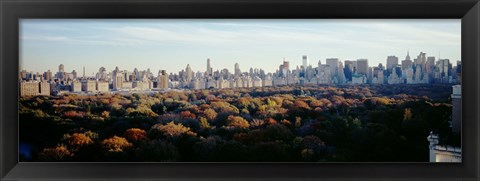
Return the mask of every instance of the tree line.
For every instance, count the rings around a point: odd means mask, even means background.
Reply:
[[[192,90],[160,92],[152,94],[132,94],[128,95],[112,94],[20,97],[19,106],[20,152],[20,161],[152,161],[159,162],[204,161],[227,162],[238,161],[260,162],[269,161],[316,162],[407,162],[416,161],[427,162],[429,158],[427,137],[431,130],[440,134],[441,143],[460,144],[460,136],[452,134],[449,125],[451,114],[451,85],[384,85],[370,86],[361,85],[357,86],[294,86],[251,88]]]

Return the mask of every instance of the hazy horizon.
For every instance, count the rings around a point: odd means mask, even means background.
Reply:
[[[399,57],[399,63],[404,60],[408,50],[413,61],[421,51],[431,56],[450,59],[453,63],[461,58],[461,20],[457,19],[434,20],[430,19],[418,20],[273,20],[259,19],[255,20],[205,19],[169,19],[147,20],[65,19],[61,20],[39,19],[21,19],[20,24],[20,69],[40,73],[49,70],[57,72],[59,64],[64,64],[66,72],[76,71],[80,76],[85,66],[88,77],[102,66],[111,71],[117,66],[122,70],[133,71],[134,67],[143,70],[150,68],[154,74],[162,69],[175,73],[185,68],[189,63],[193,71],[205,71],[208,57],[214,70],[226,68],[233,72],[235,63],[239,63],[242,71],[247,71],[250,67],[263,69],[267,72],[274,72],[285,58],[292,68],[302,65],[302,56],[307,55],[311,66],[316,67],[319,60],[325,65],[325,58],[338,58],[342,61],[367,58],[370,66],[385,65],[387,56],[393,55]]]

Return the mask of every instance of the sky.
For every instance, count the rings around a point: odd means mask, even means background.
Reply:
[[[117,66],[122,70],[132,71],[135,67],[142,71],[148,68],[156,74],[160,70],[177,73],[189,64],[193,71],[206,71],[207,58],[210,58],[213,71],[227,68],[233,72],[235,63],[239,63],[241,71],[248,71],[250,67],[263,69],[268,72],[274,72],[284,59],[290,62],[291,67],[301,66],[302,56],[307,55],[311,66],[316,67],[319,60],[325,65],[326,58],[338,58],[342,61],[366,58],[370,66],[385,65],[387,57],[393,55],[399,57],[399,63],[404,60],[408,50],[412,59],[416,58],[423,51],[429,56],[447,58],[454,62],[461,59],[461,19],[399,19],[341,20],[309,19],[160,19],[22,19],[20,23],[20,69],[40,73],[47,71],[58,72],[58,64],[64,64],[66,72],[76,71],[80,76],[85,66],[87,76],[97,72],[100,67],[104,67],[110,72]]]

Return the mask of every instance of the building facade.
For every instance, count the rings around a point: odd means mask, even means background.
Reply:
[[[452,101],[452,131],[455,133],[461,133],[462,117],[461,118],[462,103],[462,99],[461,101],[462,96],[461,89],[461,85],[455,85],[451,87],[453,90],[451,95]]]
[[[167,70],[160,70],[158,75],[157,88],[163,89],[167,89],[168,87],[169,82],[168,75],[166,71]]]
[[[20,96],[34,96],[39,95],[39,83],[37,82],[33,82],[24,81],[20,82]]]

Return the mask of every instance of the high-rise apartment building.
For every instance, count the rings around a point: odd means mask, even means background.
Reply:
[[[71,85],[70,89],[71,87],[70,91],[75,92],[81,92],[82,90],[82,86],[80,81],[76,80],[72,82],[71,81]]]
[[[160,70],[158,75],[158,79],[157,88],[164,89],[168,88],[169,81],[167,72],[165,71],[167,70]]]
[[[39,83],[39,95],[48,95],[46,96],[50,95],[50,83],[46,82],[47,81],[43,81]]]
[[[96,90],[96,81],[92,80],[83,80],[81,83],[82,87],[82,91],[89,92],[95,92]]]
[[[461,115],[462,105],[461,100],[462,96],[461,89],[461,85],[455,85],[453,86],[452,87],[452,96],[451,94],[452,102],[452,131],[455,133],[460,133],[461,131],[461,126],[462,120]]]
[[[129,82],[131,81],[127,82],[122,82],[122,89],[132,89],[133,87],[133,82]]]
[[[99,92],[108,92],[109,90],[109,83],[105,81],[99,81],[101,80],[97,81],[96,82],[96,90]]]
[[[50,87],[50,83],[43,81],[44,82],[32,81],[22,81],[18,84],[20,84],[20,96],[29,96],[46,95],[50,95],[50,91],[51,91]]]
[[[35,96],[39,94],[39,83],[37,82],[27,81],[24,81],[20,82],[20,96]]]
[[[101,80],[107,80],[108,75],[106,71],[106,68],[102,67],[100,67],[97,74],[96,75],[96,79]]]

